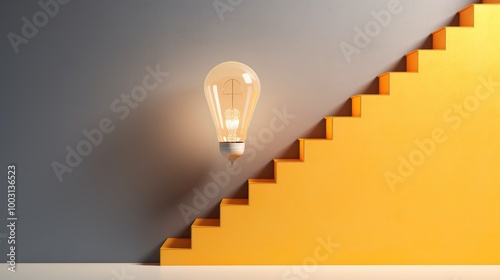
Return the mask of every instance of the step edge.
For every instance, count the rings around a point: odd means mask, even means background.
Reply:
[[[273,178],[274,179],[258,178],[250,178],[249,180],[248,178],[248,183],[251,184],[276,184],[276,180]]]
[[[160,250],[192,250],[192,239],[190,238],[176,238],[171,237],[167,238],[160,248]],[[168,247],[169,241],[172,242],[173,240],[177,240],[177,239],[185,241],[188,241],[189,239],[190,247]]]
[[[249,200],[246,198],[223,198],[221,201],[220,206],[237,205],[248,206],[249,204]],[[236,202],[241,202],[239,203],[234,203]],[[245,202],[246,200],[246,204]]]
[[[220,227],[221,222],[220,218],[196,218],[193,223],[192,222],[191,228],[198,228],[215,227]],[[199,223],[203,223],[204,222],[215,223],[219,225],[203,225]]]

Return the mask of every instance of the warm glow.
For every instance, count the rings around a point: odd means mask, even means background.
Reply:
[[[256,74],[250,67],[238,62],[230,61],[218,65],[209,72],[205,81],[205,94],[217,132],[218,142],[244,142],[246,138],[247,132],[260,92],[260,82]]]

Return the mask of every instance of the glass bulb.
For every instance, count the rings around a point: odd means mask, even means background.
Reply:
[[[260,94],[260,82],[258,77],[254,71],[246,65],[235,61],[228,61],[215,66],[208,74],[205,80],[204,87],[205,94],[216,129],[221,153],[232,162],[243,154],[247,131]]]

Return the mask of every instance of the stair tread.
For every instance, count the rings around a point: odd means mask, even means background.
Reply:
[[[376,94],[358,94],[350,97],[352,98],[350,99],[353,99],[361,97],[373,97],[378,99],[379,98],[385,98],[389,97],[388,95]],[[350,118],[354,118],[355,120],[355,117],[347,117]],[[335,118],[337,118],[336,116]]]
[[[164,243],[161,248],[164,249],[191,249],[191,238],[168,238]]]
[[[220,225],[220,219],[214,219],[202,218],[198,218],[193,222],[192,227],[219,227]]]
[[[304,140],[311,141],[321,141],[328,140],[328,141],[331,139],[323,138],[298,138],[299,141],[306,141]]]
[[[328,121],[332,121],[335,119],[357,119],[360,117],[356,115],[352,115],[350,116],[328,116],[324,118],[324,119]],[[377,93],[368,93],[364,94],[360,94],[354,95],[350,97],[351,100],[361,95],[375,95],[379,96],[379,94]],[[327,135],[326,139],[331,139],[331,134],[329,138],[329,136],[328,132],[331,132],[332,127],[327,125]]]
[[[302,160],[298,159],[273,159],[275,163],[276,162],[303,162]]]
[[[258,179],[250,179],[249,178],[248,183],[270,183],[268,184],[276,183],[275,179],[262,179],[256,178]]]
[[[225,198],[221,200],[221,205],[248,205],[248,199],[234,198]]]

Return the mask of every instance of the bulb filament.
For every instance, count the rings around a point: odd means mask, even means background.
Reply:
[[[226,125],[227,128],[229,133],[228,137],[228,141],[231,142],[237,142],[240,140],[238,136],[237,137],[236,132],[239,126],[239,122],[240,114],[239,110],[232,108],[225,111]]]

